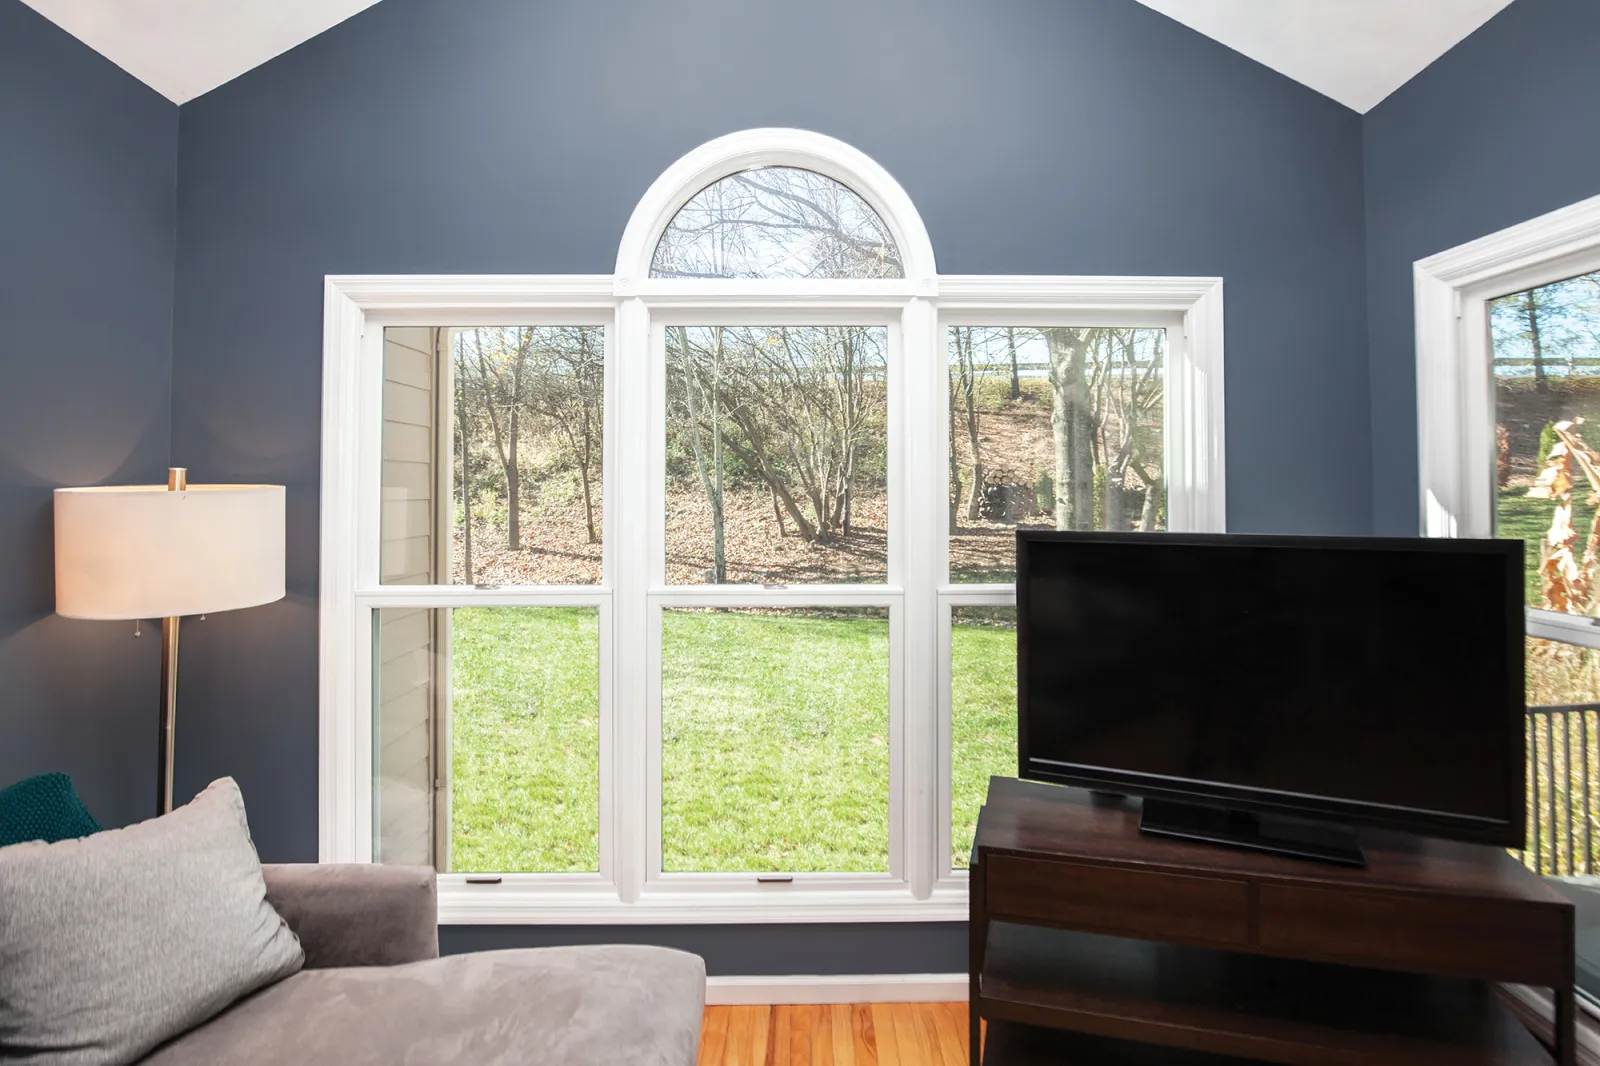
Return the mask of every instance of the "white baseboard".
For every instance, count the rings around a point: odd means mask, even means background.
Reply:
[[[706,1001],[708,1005],[819,1004],[909,1002],[965,1002],[968,992],[968,977],[965,973],[942,974],[918,974],[737,976],[715,976],[707,978]]]

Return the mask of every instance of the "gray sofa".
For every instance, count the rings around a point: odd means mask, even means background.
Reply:
[[[705,988],[704,962],[694,955],[657,947],[619,946],[508,950],[438,957],[435,877],[431,869],[372,865],[266,865],[268,899],[298,935],[306,952],[306,969],[241,1000],[208,1023],[157,1049],[141,1061],[148,1066],[320,1066],[424,1066],[459,1063],[481,1066],[692,1066],[696,1057]]]

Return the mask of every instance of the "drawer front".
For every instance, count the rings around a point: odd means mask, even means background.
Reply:
[[[1259,888],[1259,944],[1264,951],[1306,955],[1332,961],[1349,960],[1360,965],[1456,974],[1462,976],[1541,984],[1563,981],[1564,958],[1570,958],[1571,945],[1564,946],[1564,915],[1557,907],[1532,907],[1503,902],[1265,885]]]
[[[1059,924],[1070,928],[1145,939],[1169,939],[1226,946],[1247,946],[1250,940],[1249,887],[1245,882],[1166,873],[1037,860],[1001,855],[987,855],[984,864],[987,909],[992,919],[1014,918]]]

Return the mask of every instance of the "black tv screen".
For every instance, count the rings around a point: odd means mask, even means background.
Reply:
[[[1259,812],[1295,814],[1350,824],[1373,824],[1484,843],[1521,847],[1524,835],[1524,694],[1521,542],[1510,541],[1025,532],[1018,534],[1019,755],[1021,777]]]

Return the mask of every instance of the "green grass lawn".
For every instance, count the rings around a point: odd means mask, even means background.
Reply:
[[[978,811],[985,799],[990,775],[1016,776],[1017,769],[1016,608],[956,607],[952,609],[951,659],[952,755],[951,780],[951,863],[954,868],[965,869],[969,864]]]
[[[664,870],[679,872],[780,871],[884,872],[888,869],[889,633],[886,609],[873,608],[753,614],[718,610],[671,610],[664,612],[662,644],[662,833]]]
[[[598,614],[594,608],[481,608],[453,610],[451,868],[459,872],[595,872],[598,868]]]
[[[888,622],[883,609],[795,610],[758,614],[717,610],[668,610],[663,615],[662,865],[670,872],[884,872],[888,866]],[[596,870],[598,850],[598,637],[596,612],[586,608],[492,608],[454,611],[452,870],[491,872],[579,872]],[[962,866],[990,773],[1015,774],[1015,629],[994,624],[993,608],[958,608],[953,631],[953,858]]]

